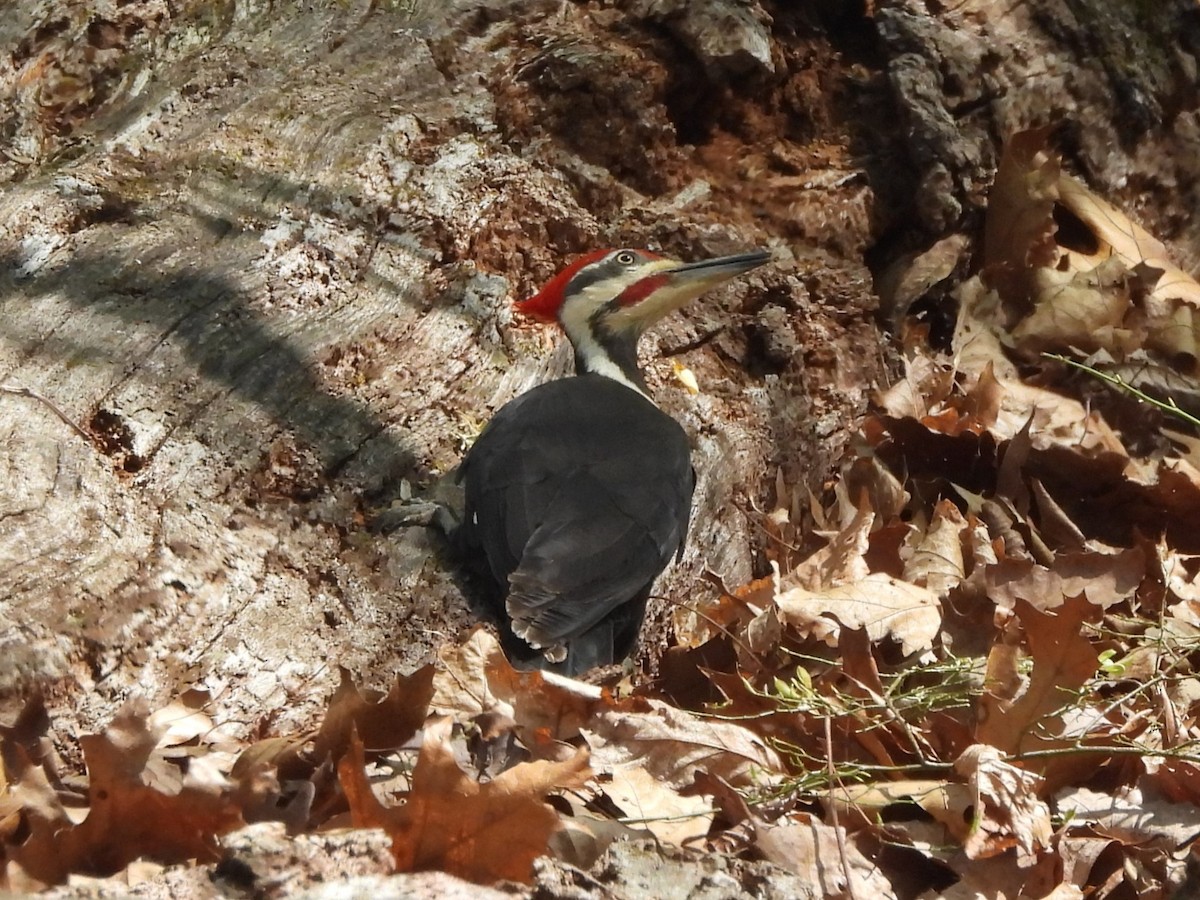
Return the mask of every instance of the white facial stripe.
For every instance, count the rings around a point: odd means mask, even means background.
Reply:
[[[629,287],[651,274],[659,268],[669,268],[675,264],[665,260],[663,266],[657,267],[643,266],[636,270],[623,273],[618,277],[606,279],[587,286],[580,292],[581,296],[587,298],[588,305],[594,310],[619,296]]]

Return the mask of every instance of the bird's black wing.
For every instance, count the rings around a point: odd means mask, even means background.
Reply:
[[[509,586],[506,608],[516,634],[537,647],[568,645],[622,605],[641,597],[685,540],[694,481],[686,435],[676,422],[644,398],[619,383],[600,376],[586,375],[554,381],[531,390],[503,408],[486,428],[464,462],[461,476],[466,482],[465,542],[479,547],[497,584]]]

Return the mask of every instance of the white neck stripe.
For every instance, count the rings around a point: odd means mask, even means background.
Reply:
[[[574,348],[577,358],[582,360],[587,371],[610,378],[635,391],[653,404],[653,399],[638,385],[628,377],[594,338],[589,317],[595,307],[587,302],[572,302],[569,298],[560,311],[560,322]]]

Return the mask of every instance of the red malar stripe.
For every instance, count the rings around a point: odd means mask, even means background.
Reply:
[[[667,282],[669,277],[665,274],[658,274],[641,279],[628,287],[617,297],[617,303],[621,306],[632,306],[644,300]]]

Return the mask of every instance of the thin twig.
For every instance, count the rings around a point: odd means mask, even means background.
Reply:
[[[849,680],[861,689],[881,708],[890,715],[890,723],[898,726],[905,739],[909,742],[909,748],[920,763],[924,763],[926,758],[917,736],[909,724],[893,705],[890,696],[880,695],[857,678],[846,675]],[[896,678],[895,683],[900,680]]]
[[[845,791],[844,786],[840,783],[833,759],[832,733],[831,718],[827,716],[824,719],[824,725],[826,748],[826,761],[828,782],[828,791],[830,815],[838,846],[842,866],[847,885],[847,892],[852,900],[857,900],[853,877],[846,848],[845,836],[840,826],[837,804],[834,800],[833,794],[835,785]]]
[[[29,388],[15,385],[0,385],[0,393],[26,397],[42,404],[90,445],[93,440],[91,436],[52,401],[39,393]]]
[[[1175,748],[1156,748],[1141,746],[1124,746],[1102,745],[1089,746],[1076,744],[1066,747],[1042,750],[1036,750],[1013,754],[1012,758],[1019,761],[1056,758],[1081,754],[1107,756],[1152,757],[1179,759],[1200,764],[1200,742],[1193,740],[1180,745]],[[1195,748],[1191,753],[1184,750],[1191,745]]]
[[[1057,361],[1087,373],[1100,380],[1129,394],[1139,400],[1184,420],[1194,426],[1200,428],[1200,419],[1179,407],[1174,399],[1169,397],[1165,400],[1158,399],[1137,388],[1119,376],[1104,372],[1090,365],[1076,361],[1059,354],[1043,353],[1043,357]]]
[[[951,772],[954,768],[954,763],[934,760],[927,760],[921,763],[900,763],[896,764],[860,763],[846,764],[856,773],[872,776],[883,776],[894,777],[898,775],[914,775],[922,773],[943,772]],[[822,759],[794,745],[789,745],[783,751],[804,762],[823,763]],[[839,773],[839,777],[846,777],[846,773]]]

